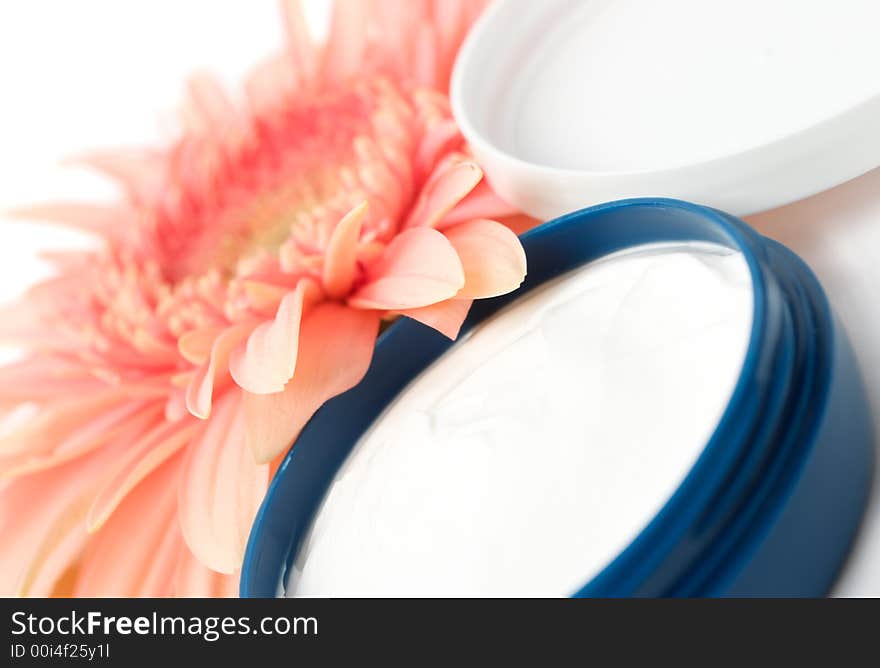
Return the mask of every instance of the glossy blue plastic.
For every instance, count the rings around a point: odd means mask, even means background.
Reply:
[[[818,596],[827,593],[846,556],[864,510],[873,470],[873,432],[862,380],[847,337],[833,315],[821,286],[806,265],[786,247],[761,236],[740,220],[710,208],[670,199],[633,199],[596,206],[558,218],[522,236],[530,270],[524,285],[513,294],[475,303],[464,329],[469,329],[544,282],[609,253],[646,243],[705,241],[741,250],[747,260],[754,289],[754,321],[744,366],[730,402],[711,439],[680,487],[630,545],[575,595],[582,596]],[[378,341],[372,365],[360,385],[327,403],[308,423],[277,473],[252,528],[242,570],[241,595],[262,597],[282,595],[292,561],[333,478],[362,433],[409,382],[454,344],[424,325],[405,319],[390,327]]]

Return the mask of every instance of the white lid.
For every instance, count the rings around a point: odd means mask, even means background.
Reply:
[[[559,0],[498,0],[475,25],[460,51],[453,76],[451,94],[454,115],[494,187],[510,203],[543,220],[599,202],[635,196],[665,196],[691,200],[742,215],[776,207],[835,186],[880,165],[880,3],[875,0]]]

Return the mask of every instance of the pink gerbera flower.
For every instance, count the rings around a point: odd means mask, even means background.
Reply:
[[[29,350],[27,358],[0,371],[0,399],[9,414],[0,445],[0,515],[0,594],[161,595],[234,595],[244,544],[273,467],[320,404],[355,385],[366,373],[381,320],[405,314],[455,338],[472,300],[515,290],[525,275],[525,256],[510,224],[523,221],[491,192],[452,121],[446,97],[447,80],[458,45],[483,3],[458,0],[339,2],[325,44],[314,44],[295,2],[285,5],[288,50],[258,69],[247,83],[245,102],[233,101],[207,76],[192,80],[181,137],[167,148],[92,155],[86,161],[119,181],[125,194],[115,207],[67,203],[36,207],[19,213],[35,219],[52,219],[97,233],[106,241],[99,251],[56,255],[57,277],[36,287],[3,318],[5,332]]]

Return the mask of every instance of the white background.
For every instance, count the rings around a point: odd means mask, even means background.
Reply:
[[[85,150],[152,142],[168,136],[187,75],[197,69],[211,70],[232,86],[261,58],[277,50],[283,41],[276,4],[270,0],[255,2],[213,2],[206,0],[131,2],[107,0],[0,2],[0,209],[55,199],[100,199],[113,195],[106,182],[84,171],[59,167],[59,160]],[[876,415],[880,416],[880,170],[801,203],[750,219],[762,232],[778,237],[803,256],[815,268],[854,339],[870,389]],[[0,301],[8,300],[47,271],[35,254],[40,250],[89,243],[72,232],[4,220],[0,222]],[[857,549],[836,590],[840,595],[880,595],[880,494],[876,494]],[[307,7],[317,23],[321,21],[326,8],[323,0],[311,0]]]

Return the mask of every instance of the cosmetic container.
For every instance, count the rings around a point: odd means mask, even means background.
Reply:
[[[472,29],[459,54],[449,91],[454,115],[493,188],[511,203],[544,221],[604,201],[645,196],[673,197],[708,205],[740,217],[760,232],[794,249],[816,271],[840,319],[846,324],[863,369],[874,370],[880,363],[880,325],[875,306],[880,294],[875,251],[880,240],[876,223],[880,214],[880,82],[874,73],[880,50],[873,28],[880,20],[880,5],[870,0],[842,0],[831,5],[793,0],[708,3],[697,0],[638,0],[598,2],[575,0],[497,0]],[[833,595],[880,595],[880,492],[874,491],[855,555]],[[874,416],[880,412],[880,376],[865,374]]]
[[[743,365],[728,405],[690,471],[618,555],[570,594],[580,596],[817,596],[827,593],[847,554],[865,508],[873,470],[873,427],[860,371],[845,332],[811,270],[785,246],[762,236],[738,218],[709,207],[666,198],[638,198],[599,205],[567,214],[524,234],[522,240],[528,259],[528,276],[520,289],[508,295],[475,303],[463,328],[463,334],[554,278],[610,254],[652,243],[711,243],[737,250],[747,261],[753,294],[753,320]],[[400,319],[380,337],[370,369],[360,385],[326,403],[307,424],[277,472],[254,523],[242,568],[241,595],[262,597],[283,595],[294,561],[330,485],[357,442],[389,404],[428,366],[456,344],[414,320]]]

